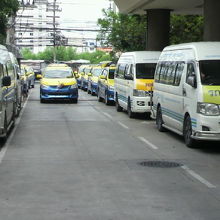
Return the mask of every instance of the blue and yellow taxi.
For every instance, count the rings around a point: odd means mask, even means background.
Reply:
[[[49,66],[44,70],[42,78],[40,82],[40,101],[43,102],[47,100],[63,99],[67,99],[73,101],[71,102],[77,103],[78,99],[78,90],[77,81],[71,67],[66,66],[52,65],[50,66]]]
[[[98,85],[99,76],[101,75],[103,68],[100,66],[94,66],[91,71],[91,75],[88,80],[88,94],[97,95],[97,91]]]
[[[91,73],[92,67],[91,65],[87,65],[84,69],[82,73],[81,71],[81,89],[85,91],[87,91],[88,87],[88,80],[91,75],[92,75]]]
[[[98,100],[100,102],[104,100],[105,104],[108,105],[111,103],[114,103],[114,75],[116,67],[115,66],[111,66],[103,69],[101,75],[99,76],[97,92]]]

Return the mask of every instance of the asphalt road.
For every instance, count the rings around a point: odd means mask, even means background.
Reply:
[[[147,120],[140,116],[135,119],[129,119],[125,112],[117,113],[114,106],[106,106],[102,103],[97,102],[97,98],[80,91],[80,99],[78,104],[64,103],[49,103],[41,104],[39,100],[39,84],[32,91],[14,130],[0,152],[0,220],[7,220],[156,220],[220,220],[220,143],[205,143],[200,145],[198,149],[190,149],[185,146],[182,138],[170,132],[161,133],[157,131],[154,120]],[[182,165],[178,167],[165,167],[168,165]],[[153,167],[146,166],[150,160]]]

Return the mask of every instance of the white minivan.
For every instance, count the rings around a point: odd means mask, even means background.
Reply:
[[[164,48],[159,59],[155,73],[154,91],[153,98],[153,114],[156,118],[157,129],[162,132],[165,128],[184,136],[185,142],[188,147],[192,147],[195,146],[195,140],[209,140],[220,141],[220,42],[199,42],[197,43],[190,43],[171,46]]]
[[[7,137],[7,133],[9,129],[13,126],[15,122],[16,102],[16,78],[13,65],[9,55],[9,53],[5,46],[0,45],[0,138],[6,139],[5,138]]]
[[[139,51],[135,52],[127,52],[122,54],[119,59],[117,65],[115,72],[114,94],[116,106],[116,111],[122,111],[123,109],[127,110],[129,118],[133,118],[135,113],[148,113],[150,116],[152,102],[151,95],[153,88],[154,74],[156,66],[159,56],[161,52],[157,51]]]

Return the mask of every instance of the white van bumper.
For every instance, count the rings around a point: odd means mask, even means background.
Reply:
[[[193,132],[192,138],[199,140],[207,140],[220,141],[220,117],[218,116],[210,116],[198,115],[197,122],[197,130],[196,128]]]
[[[151,101],[150,97],[133,97],[132,103],[131,108],[132,106],[132,112],[143,113],[147,112],[151,112],[152,107],[151,102]]]

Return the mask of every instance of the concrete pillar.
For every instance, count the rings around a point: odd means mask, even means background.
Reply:
[[[220,41],[220,1],[218,0],[204,0],[204,16],[205,20],[204,29],[204,41]]]
[[[146,10],[147,14],[147,44],[146,48],[148,51],[151,50],[161,51],[165,46],[169,45],[169,41],[170,21],[170,10],[168,9],[149,9],[151,10]]]

